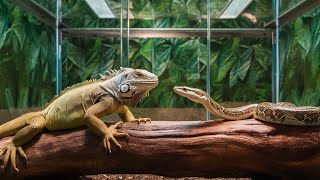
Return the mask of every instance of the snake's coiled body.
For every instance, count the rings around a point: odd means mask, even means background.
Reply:
[[[301,126],[315,126],[320,125],[320,107],[307,106],[297,107],[292,103],[288,102],[272,103],[268,102],[264,102],[257,104],[252,104],[235,108],[226,108],[222,106],[216,102],[205,92],[199,89],[187,87],[183,86],[184,87],[175,87],[174,90],[177,94],[181,95],[195,102],[200,103],[210,112],[215,115],[228,120],[235,120],[246,119],[252,117],[264,121],[268,122],[288,125]]]

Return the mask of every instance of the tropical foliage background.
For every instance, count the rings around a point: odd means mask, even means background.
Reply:
[[[211,66],[211,96],[219,102],[224,101],[258,102],[271,100],[271,40],[252,38],[247,39],[235,38],[219,38],[211,39],[211,53],[210,64],[206,63],[207,53],[207,43],[206,38],[130,38],[129,43],[129,67],[143,68],[158,74],[160,81],[159,86],[152,92],[150,97],[143,101],[139,107],[193,107],[198,105],[176,95],[171,91],[174,85],[186,85],[206,89],[206,67]],[[0,108],[21,108],[31,106],[42,106],[53,97],[55,90],[55,72],[54,29],[44,24],[29,14],[12,5],[9,0],[0,0]],[[304,15],[281,29],[281,100],[294,102],[299,105],[320,105],[320,7],[311,12]],[[62,51],[63,71],[63,87],[92,78],[96,78],[105,71],[111,69],[116,69],[120,67],[120,38],[86,38],[76,39],[64,38]],[[141,0],[132,2],[132,13],[135,18],[130,20],[130,28],[206,28],[206,0]],[[272,19],[271,1],[255,0],[246,11],[258,17],[258,24],[253,24],[247,19],[243,17],[233,20],[218,20],[214,18],[225,6],[226,1],[211,1],[212,12],[211,28],[259,28]],[[86,5],[83,0],[63,0],[63,22],[70,27],[120,27],[119,19],[109,20],[99,20]],[[40,4],[54,13],[55,1],[36,0]],[[281,0],[281,12],[285,11],[300,1],[289,1]],[[119,1],[109,1],[118,16],[120,12],[120,5]]]

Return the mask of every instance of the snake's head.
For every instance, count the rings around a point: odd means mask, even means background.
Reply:
[[[208,100],[209,95],[204,91],[200,89],[188,87],[186,86],[175,86],[173,89],[175,93],[176,93],[193,101],[199,103],[203,104],[204,103]]]

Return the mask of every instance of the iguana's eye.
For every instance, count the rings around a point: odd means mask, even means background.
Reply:
[[[120,86],[120,91],[123,93],[125,93],[129,92],[130,88],[128,84],[124,84]]]
[[[142,73],[138,72],[136,72],[136,74],[138,77],[142,77]]]

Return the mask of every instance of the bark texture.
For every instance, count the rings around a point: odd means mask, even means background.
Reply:
[[[119,150],[113,143],[111,156],[103,147],[101,139],[85,129],[79,129],[57,132],[46,132],[37,136],[33,140],[23,147],[28,158],[26,162],[17,154],[17,165],[20,170],[17,174],[10,165],[7,169],[0,168],[0,177],[8,179],[57,174],[76,175],[107,173],[149,173],[173,177],[199,176],[204,177],[254,177],[258,175],[286,178],[320,178],[320,127],[297,127],[272,124],[249,119],[236,121],[155,121],[145,124],[125,123],[119,131],[128,133],[130,136],[128,144],[125,139],[118,139],[123,149]],[[0,141],[0,146],[10,139],[5,138]]]

